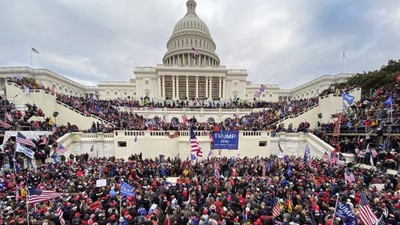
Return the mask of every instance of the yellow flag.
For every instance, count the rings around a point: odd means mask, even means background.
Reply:
[[[53,126],[52,125],[54,124],[54,120],[53,117],[50,117],[49,122],[48,121],[49,125]]]
[[[23,188],[20,189],[20,193],[22,196],[26,196],[26,190]]]
[[[38,79],[35,78],[34,84],[38,86],[42,85],[41,84]]]
[[[290,199],[287,200],[287,206],[288,204],[287,208],[288,206],[288,212],[291,213],[292,213],[292,203]]]

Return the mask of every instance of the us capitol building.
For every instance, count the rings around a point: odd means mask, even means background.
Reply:
[[[144,96],[156,100],[211,99],[225,101],[238,98],[252,100],[257,92],[260,91],[261,84],[253,84],[247,80],[247,71],[242,69],[229,69],[225,66],[220,65],[220,60],[216,52],[216,45],[206,24],[196,13],[196,2],[192,0],[187,0],[187,14],[177,22],[169,39],[166,44],[167,50],[162,60],[163,64],[159,64],[154,67],[138,67],[134,69],[135,78],[125,81],[101,81],[95,86],[85,86],[47,69],[34,69],[27,67],[0,67],[0,85],[4,88],[6,79],[11,78],[16,74],[26,77],[36,78],[46,87],[55,87],[56,92],[66,94],[78,96],[91,96],[97,91],[100,95],[100,99],[139,99]],[[325,75],[292,89],[282,89],[277,85],[265,84],[265,91],[259,94],[259,99],[267,101],[283,101],[295,99],[308,98],[316,96],[331,84],[344,81],[355,74],[339,74],[337,75]]]

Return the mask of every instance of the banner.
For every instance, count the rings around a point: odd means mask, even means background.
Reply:
[[[96,180],[96,187],[103,187],[107,185],[107,180],[105,179],[98,179],[100,180]]]
[[[211,149],[226,149],[237,150],[238,148],[239,132],[237,131],[226,131],[214,132],[213,130],[212,134],[212,138]]]
[[[24,146],[20,145],[20,143],[16,143],[16,147],[15,151],[18,152],[25,154],[26,156],[32,159],[34,158],[34,156],[35,152],[28,148]]]

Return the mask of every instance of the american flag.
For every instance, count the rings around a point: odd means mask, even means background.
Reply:
[[[376,149],[372,149],[370,150],[373,157],[374,158],[378,157],[377,156],[377,152]]]
[[[193,47],[192,46],[193,54],[194,56],[192,57],[196,57],[199,56],[199,51]]]
[[[31,49],[33,53],[40,54],[38,50],[33,47],[31,47]]]
[[[360,213],[359,215],[362,222],[366,225],[375,225],[378,221],[377,217],[376,216],[372,211],[369,206],[368,200],[365,194],[363,193],[361,193],[361,204]]]
[[[44,145],[48,144],[48,139],[46,135],[44,135],[40,138],[41,142],[39,145]]]
[[[10,122],[14,121],[13,120],[11,116],[7,111],[5,114],[5,120],[7,121],[8,120]]]
[[[56,149],[56,152],[60,154],[65,154],[63,153],[67,152],[67,149],[61,144],[60,143]]]
[[[199,144],[199,143],[195,135],[193,128],[193,126],[191,126],[190,129],[190,140],[191,152],[195,152],[197,157],[202,157],[203,155],[203,153],[200,145]]]
[[[273,208],[273,215],[272,213],[273,217],[277,217],[281,214],[281,210],[279,202],[278,204],[277,202]]]
[[[335,165],[336,164],[338,163],[338,158],[336,153],[334,152],[332,152],[331,155],[330,159],[331,163]]]
[[[329,160],[330,159],[328,153],[326,152],[324,153],[322,158],[325,159]]]
[[[345,180],[349,182],[350,184],[354,182],[355,182],[355,178],[354,174],[346,170],[345,170],[344,174],[345,178]]]
[[[16,139],[16,142],[21,144],[33,147],[36,147],[36,145],[30,140],[25,137],[22,133],[18,132]]]
[[[65,220],[63,218],[63,212],[60,207],[56,210],[56,216],[58,216],[59,220],[61,225],[65,225]]]
[[[11,125],[1,120],[0,123],[1,127],[2,126],[6,129],[8,129],[12,127]]]
[[[50,200],[62,196],[62,193],[60,193],[52,191],[44,190],[29,188],[28,191],[29,196],[28,199],[28,204],[40,202]]]

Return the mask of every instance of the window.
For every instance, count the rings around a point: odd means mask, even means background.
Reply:
[[[62,90],[62,87],[60,85],[59,90]]]
[[[237,88],[238,86],[238,82],[234,82],[234,87]]]
[[[145,84],[148,85],[149,84],[149,80],[145,80]]]
[[[270,94],[269,96],[271,99],[272,95],[272,94]]]
[[[113,93],[116,95],[119,93],[115,92]]]
[[[248,94],[244,95],[247,97],[248,97]]]
[[[124,92],[125,97],[127,94],[127,92]]]
[[[265,94],[263,94],[262,97],[265,97]]]
[[[133,92],[133,95],[136,96],[136,92]]]
[[[267,141],[259,141],[259,147],[266,147],[267,145]]]
[[[107,91],[107,95],[111,94],[110,93],[110,91]]]
[[[127,147],[127,145],[126,141],[118,141],[118,147]]]
[[[148,91],[146,91],[145,94],[146,97],[150,97],[150,95]]]

